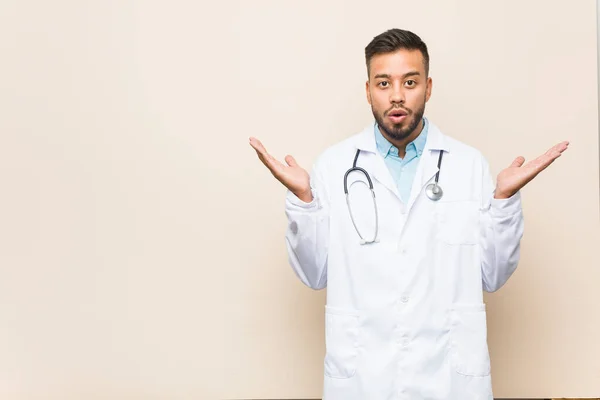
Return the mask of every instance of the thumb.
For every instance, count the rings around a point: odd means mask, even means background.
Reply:
[[[525,160],[525,158],[521,156],[519,156],[511,163],[510,167],[520,167],[524,164]]]
[[[296,161],[291,155],[287,155],[285,158],[286,163],[291,167],[297,167],[298,165]]]

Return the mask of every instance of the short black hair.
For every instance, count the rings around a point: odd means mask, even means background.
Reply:
[[[370,43],[365,47],[365,54],[367,70],[370,75],[370,62],[374,55],[390,53],[403,49],[408,50],[419,50],[423,57],[426,76],[429,74],[429,57],[428,50],[426,45],[419,36],[412,32],[405,30],[395,28],[386,31],[374,37]]]

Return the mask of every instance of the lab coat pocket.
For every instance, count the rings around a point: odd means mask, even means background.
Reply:
[[[439,239],[444,243],[451,245],[473,245],[478,243],[479,231],[479,219],[480,211],[477,201],[465,200],[467,201],[453,201],[445,202],[441,201],[436,204],[435,214],[437,230]]]
[[[487,326],[485,304],[481,303],[474,304],[459,304],[454,307],[452,311],[451,350],[451,358],[453,366],[457,373],[464,375],[471,376],[480,377],[489,375],[491,371],[489,352],[487,342]]]
[[[358,326],[359,316],[355,313],[351,311],[326,306],[326,352],[324,366],[325,375],[331,378],[344,379],[350,378],[354,376],[356,372],[358,347]]]

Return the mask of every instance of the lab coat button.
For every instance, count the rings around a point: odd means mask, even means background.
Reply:
[[[409,299],[409,297],[407,296],[402,296],[401,298],[401,302],[403,303],[407,303]]]

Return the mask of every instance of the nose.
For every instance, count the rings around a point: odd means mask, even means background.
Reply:
[[[394,104],[404,104],[405,100],[404,91],[403,93],[402,86],[400,85],[393,85],[392,89],[390,92],[390,102]]]

